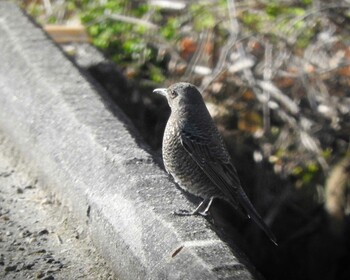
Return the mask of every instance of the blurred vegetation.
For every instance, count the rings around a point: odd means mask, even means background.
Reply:
[[[311,221],[312,212],[325,202],[328,215],[337,212],[349,213],[349,167],[339,168],[339,162],[348,162],[350,155],[350,86],[350,5],[348,1],[302,0],[267,1],[263,0],[172,1],[82,0],[24,0],[20,3],[40,24],[65,23],[74,20],[81,22],[86,28],[92,39],[92,43],[100,49],[123,69],[125,75],[140,91],[179,81],[190,81],[203,91],[209,110],[216,120],[241,173],[246,172],[247,179],[254,172],[257,185],[267,178],[248,168],[259,165],[267,166],[283,186],[275,180],[263,185],[258,194],[272,217],[282,212],[281,205],[294,204],[285,212],[303,213],[306,221]],[[329,173],[345,178],[338,187],[333,184],[337,179],[329,180]],[[255,165],[247,165],[247,155],[254,161]],[[331,197],[331,193],[340,191],[341,195]],[[335,167],[338,172],[330,172]],[[337,213],[337,217],[346,217]],[[293,186],[292,190],[286,182]]]
[[[325,179],[323,174],[333,162],[347,154],[350,134],[349,117],[349,96],[348,92],[350,71],[349,30],[340,27],[350,20],[349,6],[340,2],[303,0],[299,1],[192,1],[185,2],[169,1],[167,7],[161,7],[156,1],[98,0],[81,0],[55,1],[25,0],[21,5],[42,24],[66,22],[76,17],[85,25],[94,45],[103,51],[123,68],[128,78],[135,80],[137,84],[168,84],[174,81],[185,80],[193,82],[205,90],[207,100],[217,107],[214,111],[219,122],[229,122],[232,129],[239,129],[244,137],[253,137],[260,147],[259,153],[273,165],[277,173],[295,178],[297,186],[323,184]]]

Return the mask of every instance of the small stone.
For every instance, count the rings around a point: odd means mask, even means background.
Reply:
[[[41,205],[48,205],[53,204],[52,200],[48,199],[49,198],[44,198],[41,203]]]
[[[23,193],[23,189],[18,187],[16,191],[18,194],[22,194]]]
[[[29,230],[25,230],[20,233],[20,237],[27,237],[32,235],[32,234]]]
[[[46,229],[41,230],[38,234],[38,236],[40,236],[48,234],[50,232]]]
[[[45,254],[46,252],[46,250],[44,249],[40,249],[36,251],[33,253],[40,254]]]
[[[8,216],[5,215],[0,217],[5,221],[6,221],[10,220]]]
[[[15,271],[17,267],[17,265],[10,265],[5,267],[5,272],[8,272]]]
[[[27,263],[29,264],[25,264],[24,268],[28,270],[31,270],[32,268],[35,264],[33,263]]]
[[[41,254],[45,254],[46,252],[46,250],[44,249],[40,249],[35,251],[34,251],[29,254],[30,255]]]
[[[37,278],[35,279],[40,279],[44,277],[45,275],[43,271],[39,271],[37,272],[35,277]]]
[[[30,238],[26,238],[26,242],[30,244],[32,244],[36,242],[37,241],[36,237],[32,237]]]
[[[5,178],[10,176],[14,171],[14,170],[9,171],[11,172],[4,172],[0,173],[0,177],[4,177]]]
[[[52,258],[50,258],[45,262],[49,263],[53,263],[54,261],[54,259]]]

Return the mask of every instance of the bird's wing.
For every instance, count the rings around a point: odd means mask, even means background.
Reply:
[[[230,161],[230,159],[221,141],[212,141],[212,139],[208,139],[204,134],[196,133],[196,130],[192,128],[190,129],[185,127],[181,131],[181,142],[184,148],[204,172],[223,194],[230,201],[234,204],[238,202],[247,213],[248,217],[252,217],[255,222],[262,228],[273,242],[276,243],[276,238],[258,213],[243,190],[242,188],[235,168]]]

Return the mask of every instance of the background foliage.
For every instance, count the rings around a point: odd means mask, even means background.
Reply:
[[[274,166],[277,173],[295,178],[298,186],[324,183],[324,172],[329,170],[330,165],[347,154],[350,134],[349,115],[350,104],[348,91],[350,70],[349,62],[348,29],[344,27],[349,20],[349,6],[346,2],[301,0],[297,1],[192,1],[185,2],[167,1],[168,7],[160,7],[157,1],[87,0],[51,1],[51,7],[39,0],[29,0],[23,2],[27,10],[42,23],[62,23],[77,17],[85,25],[94,45],[101,49],[121,67],[129,78],[136,80],[138,85],[160,83],[167,84],[177,80],[189,80],[204,89],[208,102],[213,103],[212,110],[219,122],[230,123],[230,127],[254,138],[260,147],[258,152]]]

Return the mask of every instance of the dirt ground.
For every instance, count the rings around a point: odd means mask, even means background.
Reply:
[[[54,198],[43,191],[36,186],[33,179],[20,172],[10,162],[0,151],[0,279],[43,279],[47,280],[56,279],[90,279],[111,280],[116,278],[95,249],[82,228],[72,226],[72,221],[68,221],[67,209],[61,206]]]

